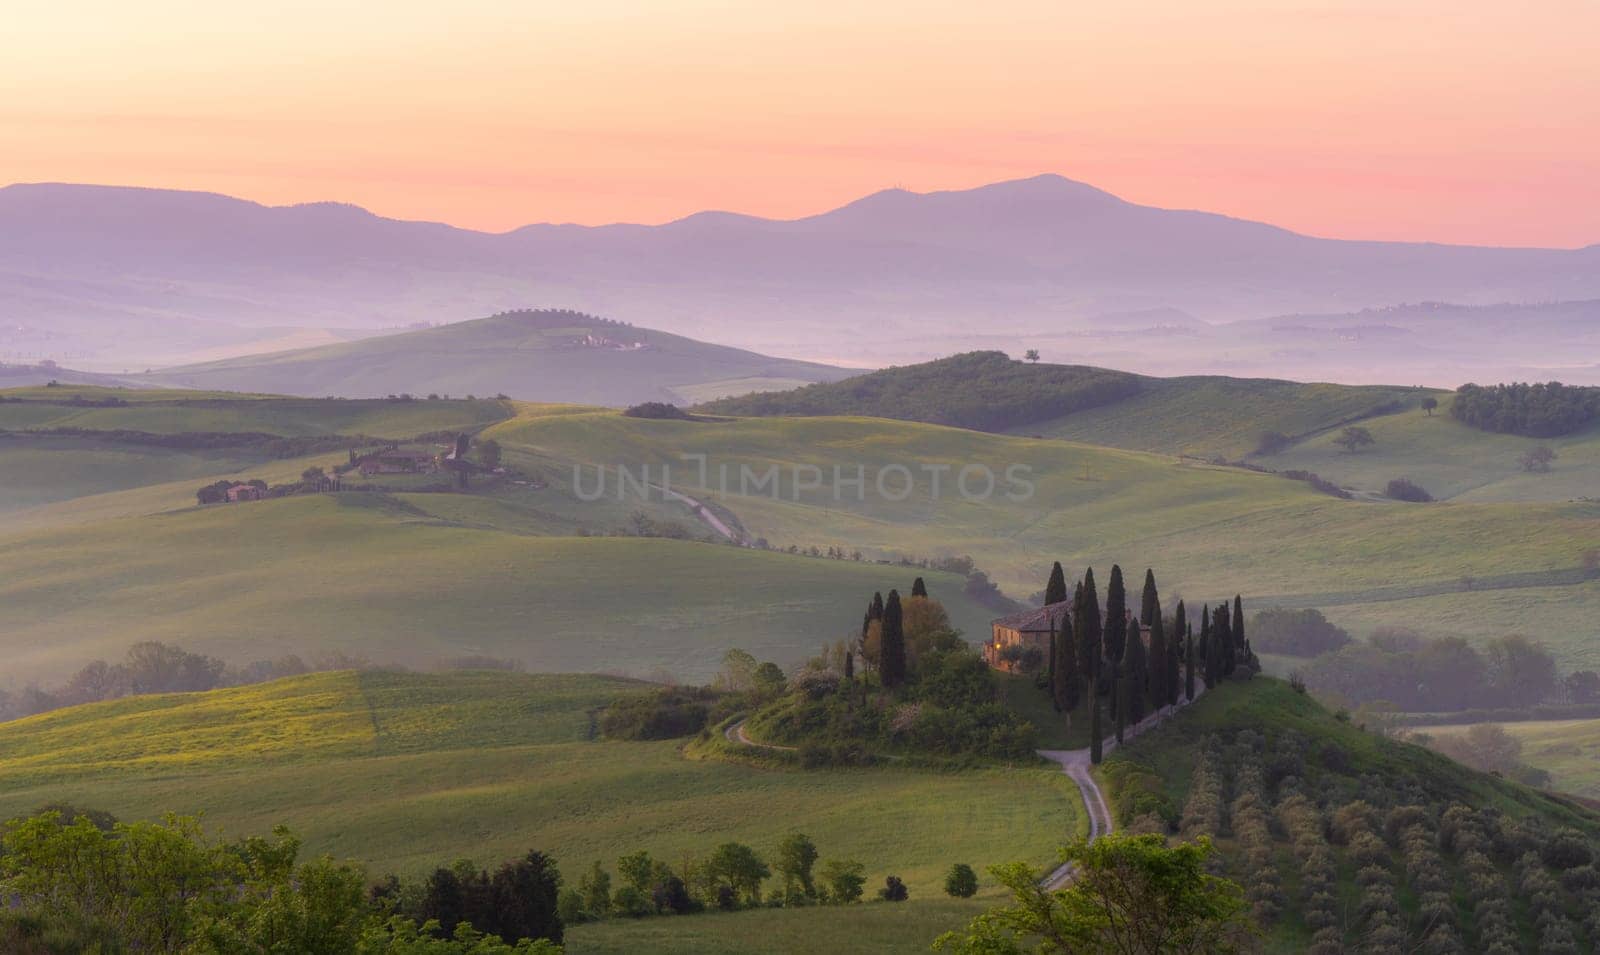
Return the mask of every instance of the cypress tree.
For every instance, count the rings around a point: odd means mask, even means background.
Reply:
[[[1093,689],[1097,685],[1099,674],[1099,660],[1095,658],[1090,671],[1090,681],[1089,704],[1091,708],[1091,720],[1090,724],[1091,742],[1090,747],[1092,764],[1100,764],[1103,756],[1101,719],[1098,693]]]
[[[897,590],[891,590],[884,606],[880,637],[879,662],[880,677],[885,688],[895,688],[905,681],[906,663],[901,602]]]
[[[1214,612],[1215,617],[1212,629],[1213,640],[1219,644],[1220,658],[1220,675],[1225,676],[1232,676],[1236,665],[1236,648],[1233,641],[1233,630],[1230,619],[1230,611],[1225,600]]]
[[[1053,564],[1044,593],[1044,604],[1047,606],[1064,601],[1068,598],[1063,568],[1059,561]]]
[[[1207,689],[1211,688],[1216,678],[1214,666],[1217,657],[1215,653],[1214,642],[1211,638],[1211,617],[1209,605],[1205,605],[1202,610],[1201,619],[1202,625],[1199,640],[1199,646],[1203,681]]]
[[[1090,681],[1091,692],[1098,694],[1101,663],[1104,657],[1102,643],[1102,625],[1099,602],[1092,567],[1086,571],[1075,606],[1076,619],[1075,626],[1079,642],[1079,665]]]
[[[1126,717],[1129,710],[1131,691],[1131,678],[1126,671],[1125,662],[1112,662],[1113,691],[1115,739],[1119,744],[1123,742]]]
[[[914,580],[911,591],[911,596],[925,598],[929,595],[923,578],[919,576]]]
[[[1126,721],[1136,727],[1145,714],[1145,684],[1148,674],[1146,652],[1137,622],[1129,630],[1122,670],[1126,687],[1124,704],[1127,709]]]
[[[1184,636],[1185,650],[1185,665],[1184,690],[1186,701],[1192,702],[1195,696],[1195,675],[1196,655],[1194,635],[1190,626]]]
[[[1148,657],[1149,691],[1153,707],[1158,710],[1168,705],[1171,691],[1171,651],[1166,638],[1164,621],[1158,609],[1150,626],[1150,644]]]
[[[1106,598],[1104,631],[1105,657],[1114,663],[1119,662],[1123,659],[1127,632],[1127,600],[1122,571],[1119,565],[1113,565]]]
[[[1236,595],[1233,605],[1232,620],[1233,641],[1237,649],[1238,659],[1240,663],[1249,662],[1251,655],[1245,633],[1245,628],[1241,595]]]
[[[1172,668],[1171,702],[1175,704],[1180,692],[1180,664],[1192,667],[1188,643],[1190,632],[1185,604],[1180,600],[1175,612],[1172,642],[1175,649],[1175,657]]]
[[[846,682],[853,682],[854,676],[853,659],[855,654],[848,648],[846,647],[844,661],[844,678]]]
[[[863,641],[867,637],[870,626],[874,619],[873,612],[873,605],[870,601],[864,616],[863,623],[861,630],[861,638]]]
[[[1155,579],[1153,573],[1153,569],[1147,569],[1142,598],[1140,621],[1146,626],[1154,626],[1154,621],[1160,617],[1160,603]]]
[[[1069,615],[1062,615],[1061,628],[1056,645],[1057,657],[1055,668],[1057,682],[1054,688],[1056,695],[1055,701],[1057,710],[1068,714],[1068,720],[1079,702],[1079,666],[1075,652],[1076,641]]]
[[[1047,683],[1046,688],[1053,702],[1057,699],[1058,691],[1057,657],[1058,653],[1058,636],[1054,620],[1049,619],[1049,640],[1047,652]],[[1059,704],[1056,708],[1059,712]]]

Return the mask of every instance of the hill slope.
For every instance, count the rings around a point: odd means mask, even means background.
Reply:
[[[974,352],[914,365],[896,367],[784,392],[760,393],[708,402],[703,409],[715,413],[754,416],[869,416],[1066,439],[1124,449],[1238,459],[1254,450],[1264,432],[1273,431],[1297,438],[1355,419],[1415,406],[1424,393],[1414,388],[1301,383],[1281,380],[1216,377],[1157,378],[1093,367],[1014,361],[1001,352]]]
[[[858,622],[858,608],[876,591],[909,587],[911,570],[759,552],[712,544],[627,537],[542,537],[501,524],[524,518],[490,500],[446,494],[386,495],[347,493],[218,506],[9,534],[0,550],[0,600],[8,610],[3,645],[12,674],[61,678],[96,657],[115,658],[138,639],[162,640],[237,661],[294,652],[310,656],[327,649],[410,666],[473,652],[515,658],[540,671],[603,670],[645,674],[662,668],[679,678],[706,679],[729,647],[738,646],[786,665],[805,658]],[[960,576],[926,574],[960,626],[975,633],[992,614],[963,596]]]
[[[1116,316],[1178,312],[1211,323],[1287,314],[1346,313],[1403,302],[1452,301],[1468,305],[1600,298],[1600,247],[1568,251],[1323,240],[1225,216],[1136,205],[1058,175],[921,195],[890,189],[824,214],[787,222],[709,212],[659,226],[534,225],[498,236],[429,223],[397,222],[333,202],[275,209],[217,195],[47,184],[0,189],[0,300],[20,327],[18,343],[36,352],[42,339],[85,367],[137,368],[201,338],[239,340],[240,330],[265,326],[382,327],[479,315],[532,302],[564,302],[583,310],[625,315],[649,326],[760,350],[837,361],[904,361],[973,348],[1036,346],[1091,363],[1151,371],[1277,373],[1309,378],[1330,377],[1328,345],[1239,352],[1237,333],[1126,327]],[[1513,365],[1493,350],[1437,337],[1424,341],[1444,386],[1472,378],[1510,378]],[[1545,367],[1571,366],[1574,355],[1551,339],[1535,355]]]
[[[780,837],[801,824],[826,856],[859,858],[878,883],[889,870],[903,875],[917,896],[933,896],[952,857],[984,864],[1016,857],[1044,861],[1054,843],[1078,830],[1081,803],[1071,782],[1045,767],[938,773],[903,769],[801,772],[682,758],[678,742],[606,742],[593,738],[593,711],[645,685],[609,677],[491,673],[421,674],[349,671],[312,674],[255,686],[97,703],[0,724],[0,818],[59,800],[106,810],[126,819],[205,811],[207,824],[232,838],[287,824],[306,840],[307,850],[366,862],[375,877],[391,871],[411,876],[467,856],[489,866],[536,848],[553,854],[571,883],[596,859],[612,869],[618,856],[642,849],[676,864],[728,840],[746,841],[770,858]],[[978,808],[997,787],[1018,795],[1010,806]]]
[[[849,372],[823,365],[773,358],[568,311],[519,311],[418,331],[308,349],[246,357],[165,370],[144,379],[187,387],[319,396],[374,397],[400,393],[507,394],[516,399],[622,406],[649,401],[685,403],[717,396],[839,378]]]
[[[1278,680],[1222,684],[1163,724],[1110,754],[1101,768],[1120,826],[1138,828],[1174,826],[1184,839],[1209,834],[1221,850],[1228,874],[1244,886],[1273,951],[1307,952],[1315,939],[1349,950],[1377,950],[1382,939],[1413,945],[1432,935],[1435,946],[1450,938],[1458,951],[1490,951],[1492,938],[1507,936],[1522,950],[1552,951],[1557,934],[1595,939],[1600,919],[1585,920],[1594,902],[1587,884],[1562,876],[1574,864],[1558,847],[1571,845],[1588,857],[1600,832],[1600,815],[1573,800],[1544,793],[1460,765],[1419,746],[1393,741],[1351,725]]]
[[[1155,567],[1165,592],[1201,603],[1242,592],[1253,605],[1315,606],[1363,631],[1384,624],[1488,638],[1522,630],[1535,612],[1549,625],[1540,629],[1564,663],[1592,662],[1593,650],[1583,639],[1556,640],[1563,626],[1587,633],[1583,610],[1600,581],[1582,579],[1578,568],[1591,542],[1600,504],[1568,503],[1398,505],[1338,500],[1284,478],[1115,449],[865,418],[747,418],[721,422],[649,421],[599,413],[514,418],[489,430],[519,466],[544,465],[570,489],[575,462],[590,493],[597,482],[596,464],[609,468],[608,494],[617,494],[616,466],[649,467],[657,482],[668,468],[673,486],[726,508],[753,534],[777,546],[860,549],[869,557],[969,555],[1009,593],[1020,598],[1037,591],[1052,560],[1075,566]],[[972,468],[964,495],[957,480],[963,468]],[[1032,489],[1006,478],[1014,466]],[[704,470],[683,454],[705,454]]]

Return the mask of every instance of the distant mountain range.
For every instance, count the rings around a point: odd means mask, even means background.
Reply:
[[[311,396],[378,397],[394,394],[506,395],[523,400],[624,406],[653,400],[689,404],[755,391],[778,390],[839,379],[852,372],[820,364],[774,358],[566,310],[525,310],[421,330],[345,343],[185,366],[126,379],[133,384]]]
[[[353,206],[328,203],[274,208],[211,194],[75,185],[15,185],[0,190],[0,361],[49,358],[100,371],[339,340],[419,322],[453,321],[527,305],[560,305],[766,352],[872,367],[975,348],[1040,349],[1053,359],[1163,373],[1200,372],[1458,383],[1463,380],[1557,375],[1583,381],[1600,378],[1600,345],[1589,330],[1600,323],[1600,245],[1576,250],[1509,249],[1319,239],[1221,215],[1140,206],[1057,175],[952,192],[884,191],[824,214],[788,222],[708,212],[659,226],[533,225],[499,235],[379,217]],[[1456,310],[1366,312],[1416,302],[1456,302]],[[1497,330],[1537,326],[1508,355]],[[1586,332],[1575,344],[1541,337],[1551,330]]]

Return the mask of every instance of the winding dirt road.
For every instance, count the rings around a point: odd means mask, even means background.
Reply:
[[[1037,751],[1040,756],[1061,766],[1063,771],[1079,789],[1083,799],[1089,822],[1089,842],[1115,831],[1115,821],[1104,795],[1093,775],[1090,748],[1069,751]],[[1136,725],[1124,729],[1124,741],[1129,740],[1161,724],[1190,702],[1182,697],[1176,705],[1159,710]],[[1065,863],[1049,874],[1041,883],[1046,890],[1060,889],[1070,882],[1074,871],[1072,863]],[[1107,754],[1115,749],[1117,742],[1114,736],[1102,741],[1102,754]],[[1205,692],[1203,687],[1197,687],[1196,699]]]

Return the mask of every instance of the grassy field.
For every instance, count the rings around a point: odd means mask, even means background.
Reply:
[[[491,863],[537,847],[556,856],[570,880],[596,859],[606,863],[641,847],[668,861],[707,853],[722,841],[741,840],[768,854],[791,828],[803,828],[827,858],[845,855],[862,861],[877,885],[888,872],[904,877],[916,898],[932,898],[952,861],[981,866],[1020,857],[1041,865],[1080,824],[1081,802],[1069,780],[1047,767],[933,772],[904,769],[785,771],[727,762],[685,760],[675,744],[593,741],[593,710],[641,685],[607,677],[469,673],[430,675],[348,671],[307,675],[253,687],[98,703],[0,725],[0,815],[10,816],[58,799],[105,809],[123,818],[147,818],[165,811],[205,812],[208,825],[227,837],[266,832],[273,824],[286,823],[305,839],[308,851],[364,861],[372,873],[416,874],[464,856]]]
[[[1020,428],[1019,432],[1125,449],[1237,460],[1254,451],[1263,432],[1274,431],[1293,437],[1314,433],[1396,401],[1414,408],[1426,392],[1401,387],[1310,384],[1277,380],[1195,376],[1145,380],[1145,389],[1134,397],[1051,421]]]
[[[1461,424],[1448,415],[1450,397],[1445,395],[1433,416],[1415,410],[1363,422],[1377,443],[1352,455],[1332,443],[1336,433],[1320,435],[1279,454],[1258,459],[1276,469],[1307,469],[1345,486],[1372,494],[1382,494],[1389,480],[1406,477],[1425,488],[1437,499],[1477,503],[1555,501],[1600,497],[1600,486],[1594,478],[1600,471],[1600,426],[1561,438],[1537,439],[1487,432]],[[1546,445],[1559,453],[1550,473],[1524,473],[1518,460],[1530,448]]]
[[[238,472],[265,463],[265,456],[245,449],[226,449],[185,451],[85,438],[25,437],[0,437],[0,474],[5,475],[0,487],[0,514],[79,498],[150,485],[182,481],[203,484],[215,479],[211,476]]]
[[[1278,600],[1321,607],[1365,628],[1397,624],[1482,638],[1528,628],[1529,615],[1557,597],[1538,629],[1541,637],[1572,632],[1571,657],[1592,658],[1582,587],[1550,586],[1540,577],[1521,582],[1520,589],[1450,595],[1465,579],[1575,571],[1586,551],[1600,544],[1600,503],[1449,503],[1425,507],[1333,499],[1298,482],[1231,469],[1175,462],[1172,457],[875,419],[771,418],[707,422],[649,421],[595,413],[516,418],[490,429],[517,461],[559,474],[581,461],[649,468],[656,481],[668,467],[672,483],[723,505],[751,532],[777,545],[860,548],[870,555],[970,555],[1010,593],[1023,598],[1040,588],[1049,563],[1058,559],[1078,574],[1083,566],[1155,567],[1165,598],[1201,602],[1240,592],[1257,607]],[[973,501],[951,492],[954,474],[967,464],[986,466],[999,477],[994,495]],[[1029,500],[1009,500],[1003,475],[1010,465],[1023,465],[1035,487]],[[917,483],[907,498],[896,501],[904,478],[887,478],[888,495],[878,492],[873,478],[896,466],[908,468]],[[847,479],[865,467],[866,491],[843,485],[838,500],[832,493],[835,468]],[[823,478],[821,489],[796,488],[794,466],[816,468]],[[774,465],[781,470],[776,492],[740,475],[762,476]],[[928,468],[944,466],[942,494],[935,496]],[[687,453],[704,454],[706,474],[682,456]],[[1416,612],[1423,607],[1441,607],[1439,618]]]
[[[539,537],[453,522],[423,509],[451,496],[348,494],[277,499],[248,505],[219,505],[0,537],[0,605],[6,606],[5,648],[12,680],[63,676],[95,657],[117,658],[134,641],[154,638],[239,661],[292,652],[344,651],[380,661],[423,665],[444,656],[477,653],[516,658],[538,671],[621,671],[642,675],[663,669],[682,679],[705,679],[733,645],[788,666],[855,628],[873,590],[908,589],[913,573],[907,569],[748,551],[724,545],[637,538]],[[991,614],[961,596],[962,580],[954,575],[929,573],[927,582],[965,629],[980,629]]]
[[[1575,575],[1585,553],[1600,546],[1600,503],[1454,501],[1427,506],[1333,499],[1298,482],[1141,452],[876,419],[774,418],[697,421],[644,420],[584,407],[487,402],[294,402],[246,398],[228,403],[235,427],[249,408],[285,423],[314,406],[332,412],[509,414],[483,433],[502,442],[512,475],[479,484],[473,495],[405,494],[330,502],[273,501],[237,514],[191,511],[194,488],[222,475],[287,481],[309,463],[330,464],[341,455],[242,465],[174,454],[171,461],[126,460],[96,446],[21,454],[23,478],[0,494],[13,505],[190,473],[193,477],[0,512],[0,593],[11,600],[27,667],[77,642],[120,648],[125,634],[198,639],[229,649],[331,642],[342,647],[415,644],[428,654],[465,647],[520,649],[534,668],[638,668],[625,647],[641,645],[646,668],[665,663],[682,677],[704,672],[720,648],[736,642],[792,661],[850,626],[862,593],[905,585],[909,572],[802,561],[793,587],[768,579],[775,555],[697,550],[689,544],[594,542],[584,536],[631,532],[638,511],[650,522],[696,537],[714,533],[684,504],[620,485],[617,467],[688,492],[775,548],[859,551],[869,560],[969,556],[1011,595],[1025,600],[1039,589],[1050,562],[1059,559],[1074,573],[1119,562],[1133,575],[1154,566],[1169,606],[1180,596],[1199,604],[1242,592],[1250,605],[1316,606],[1359,634],[1390,624],[1481,639],[1518,631],[1535,633],[1569,665],[1600,665],[1591,635],[1595,582]],[[976,636],[994,614],[959,598],[960,582],[948,577],[939,586],[963,630]],[[760,612],[712,610],[707,627],[694,624],[724,580],[723,607],[736,603],[735,588],[759,595]],[[94,413],[209,414],[167,397],[145,409],[90,409]],[[1443,417],[1410,413],[1379,421],[1459,429]],[[990,495],[980,470],[962,495],[956,475],[976,465],[997,476]],[[620,603],[608,598],[611,580],[635,582]],[[78,579],[93,602],[65,598]],[[1007,483],[1012,467],[1030,484]]]
[[[1556,720],[1547,721],[1505,722],[1497,724],[1523,744],[1522,760],[1531,766],[1551,773],[1553,789],[1600,800],[1600,720]],[[1416,731],[1436,737],[1464,733],[1470,725],[1417,726]]]

